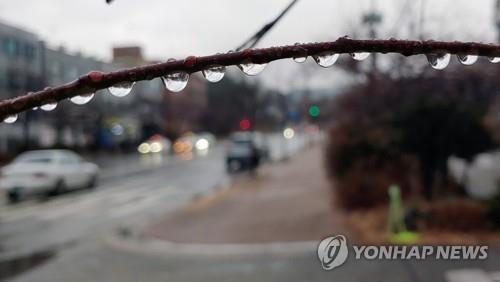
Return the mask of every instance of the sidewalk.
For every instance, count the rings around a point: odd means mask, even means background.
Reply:
[[[146,236],[178,243],[258,243],[304,241],[315,241],[334,234],[346,234],[347,230],[343,221],[343,216],[341,211],[333,209],[331,203],[333,199],[324,172],[321,146],[316,147],[298,153],[287,162],[274,163],[261,167],[256,177],[248,176],[241,177],[231,186],[220,190],[215,194],[198,200],[176,212],[165,217],[144,231]]]

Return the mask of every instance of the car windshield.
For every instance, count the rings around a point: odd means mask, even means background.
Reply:
[[[229,150],[229,155],[234,156],[247,156],[251,154],[252,149],[249,142],[245,143],[233,143]]]
[[[49,163],[54,162],[54,158],[52,155],[45,153],[28,153],[30,154],[26,154],[22,155],[14,160],[14,163]]]
[[[233,144],[238,145],[248,146],[252,145],[253,141],[251,140],[232,140]]]

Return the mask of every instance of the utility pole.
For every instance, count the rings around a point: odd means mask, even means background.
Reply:
[[[419,39],[422,40],[424,39],[424,33],[425,15],[425,9],[426,1],[424,0],[420,0],[419,20]]]
[[[376,39],[377,35],[377,31],[376,29],[378,25],[382,22],[382,16],[376,9],[376,0],[371,0],[371,6],[369,11],[363,15],[363,24],[367,25],[369,32],[369,37],[372,39]],[[375,73],[377,70],[377,54],[372,54],[371,59],[372,72]]]
[[[495,21],[497,29],[497,41],[500,42],[500,0],[497,0],[496,5],[495,17]]]

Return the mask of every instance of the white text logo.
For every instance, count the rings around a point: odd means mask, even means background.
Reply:
[[[337,235],[337,236],[325,238],[325,239],[321,241],[318,247],[318,256],[321,262],[322,266],[325,270],[330,270],[343,264],[346,260],[348,256],[348,251],[347,242],[346,238],[342,235]]]

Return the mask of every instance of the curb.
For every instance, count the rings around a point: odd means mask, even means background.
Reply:
[[[209,257],[240,256],[282,256],[299,255],[315,253],[319,242],[314,241],[278,242],[264,243],[228,244],[178,243],[169,241],[146,238],[120,238],[116,236],[108,236],[105,241],[111,248],[132,253],[163,256],[186,256]]]

